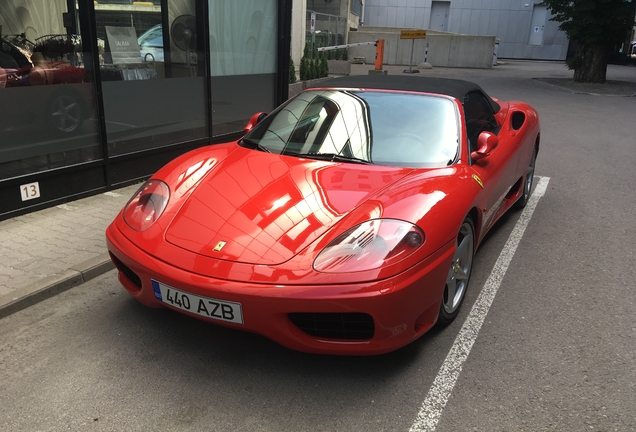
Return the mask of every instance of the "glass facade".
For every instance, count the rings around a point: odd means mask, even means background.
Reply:
[[[275,88],[277,49],[277,2],[273,0],[220,0],[210,4],[209,13],[209,42],[212,83],[212,120],[215,130],[221,133],[231,133],[243,127],[254,113],[260,111],[270,111],[275,104]]]
[[[104,52],[100,54],[100,75],[102,83],[105,125],[109,157],[209,137],[206,118],[208,117],[205,78],[204,56],[196,37],[204,31],[197,22],[194,0],[167,1],[167,7],[160,4],[140,4],[114,6],[100,0],[93,8],[99,47],[103,39]],[[167,27],[162,21],[165,15],[169,19]]]
[[[280,84],[287,75],[290,26],[284,18],[291,15],[291,0],[97,0],[2,0],[0,9],[0,219],[102,191],[146,177],[175,156],[195,147],[237,137],[252,114],[259,111],[270,111],[287,96],[287,89]],[[30,195],[24,191],[38,191]]]
[[[317,47],[341,45],[346,43],[347,23],[348,8],[349,2],[342,0],[333,0],[328,2],[317,0],[307,0],[306,27],[306,43],[314,43]],[[311,31],[311,24],[312,16],[315,18],[314,31]],[[358,3],[358,0],[352,0],[352,3]]]
[[[0,5],[0,26],[2,34],[0,52],[0,180],[103,158],[96,119],[94,78],[84,68],[85,63],[91,61],[91,55],[82,44],[82,34],[77,29],[73,14],[68,13],[66,0],[33,0],[27,3],[21,0],[4,0]]]

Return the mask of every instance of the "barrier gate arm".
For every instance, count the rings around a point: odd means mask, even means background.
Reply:
[[[382,70],[384,47],[385,39],[380,39],[375,41],[340,45],[324,47],[317,48],[317,51],[327,51],[346,48],[351,47],[369,45],[375,45],[376,49],[375,62],[375,70]]]

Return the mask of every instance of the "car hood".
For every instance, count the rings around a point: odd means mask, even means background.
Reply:
[[[273,265],[287,261],[328,230],[356,207],[408,174],[413,169],[329,162],[273,154],[239,148],[217,165],[185,200],[166,231],[165,238],[171,244],[200,255],[225,260],[252,264]]]

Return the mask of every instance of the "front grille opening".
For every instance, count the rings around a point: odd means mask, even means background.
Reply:
[[[372,317],[365,313],[290,313],[288,315],[291,321],[302,331],[312,336],[326,338],[352,340],[364,340],[371,339],[374,335],[374,322]]]
[[[120,272],[124,274],[133,284],[139,288],[143,287],[142,286],[142,282],[139,276],[131,269],[115,256],[111,253],[109,253],[112,261]]]

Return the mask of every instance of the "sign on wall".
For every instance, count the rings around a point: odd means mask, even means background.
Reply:
[[[134,27],[125,27],[105,26],[107,38],[107,50],[110,52],[113,64],[122,64],[141,63],[141,57],[140,50],[135,29]]]
[[[426,30],[402,30],[400,34],[400,39],[422,39],[426,38]]]

